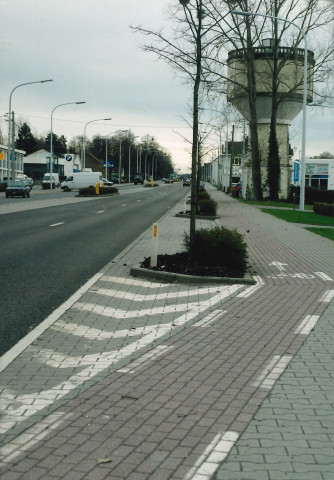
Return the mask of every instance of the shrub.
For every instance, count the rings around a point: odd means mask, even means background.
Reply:
[[[208,199],[211,198],[208,192],[204,189],[202,190],[200,190],[198,195],[198,199],[200,200],[204,199]]]
[[[110,186],[104,186],[106,187],[101,187],[99,190],[99,194],[101,195],[105,195],[118,193],[118,189],[114,187]],[[93,188],[88,187],[86,188],[79,189],[79,195],[82,196],[87,196],[96,195],[96,190],[93,186]]]
[[[190,250],[190,238],[188,234],[185,234],[184,241],[187,250],[191,255],[193,261],[201,265],[214,266],[218,266],[226,271],[231,276],[243,276],[247,267],[247,246],[242,235],[235,230],[230,230],[224,227],[216,227],[210,230],[208,229],[200,229],[195,232],[193,248]]]
[[[209,215],[211,216],[215,216],[217,211],[217,202],[210,198],[206,199],[203,199],[199,200],[198,204],[199,206],[199,210],[201,214]]]
[[[313,207],[314,214],[315,213],[320,214],[322,215],[334,217],[334,204],[322,203],[318,202],[314,202]]]

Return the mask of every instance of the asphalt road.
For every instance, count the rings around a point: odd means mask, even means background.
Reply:
[[[44,208],[35,209],[0,215],[1,226],[0,233],[1,250],[0,265],[0,289],[1,295],[0,318],[0,356],[13,346],[25,335],[72,295],[82,285],[110,261],[187,193],[182,187],[182,182],[151,189],[139,187],[121,186],[119,196],[102,198],[79,202],[71,191],[68,199],[70,203]],[[40,192],[32,190],[32,199],[47,198],[53,201],[58,198],[63,199],[62,192]],[[10,202],[29,202],[31,199],[4,199]],[[0,198],[0,209],[4,202]]]

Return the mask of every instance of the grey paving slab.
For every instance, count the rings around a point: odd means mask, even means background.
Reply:
[[[36,474],[43,478],[188,479],[231,478],[245,479],[300,478],[291,474],[304,475],[310,465],[313,476],[303,478],[329,478],[332,449],[332,374],[329,359],[333,355],[331,334],[333,309],[330,299],[333,291],[334,266],[330,256],[333,243],[293,225],[285,224],[208,187],[219,204],[219,218],[214,221],[199,221],[196,226],[205,228],[222,224],[239,230],[247,239],[251,269],[257,284],[253,286],[191,285],[133,278],[128,271],[150,253],[151,232],[146,232],[101,271],[96,278],[1,374],[1,400],[4,415],[0,426],[2,435],[2,474],[22,479]],[[159,221],[159,253],[179,252],[184,233],[189,227],[189,220],[175,217],[179,204]]]

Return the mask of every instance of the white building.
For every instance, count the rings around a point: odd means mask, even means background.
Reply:
[[[7,156],[8,146],[0,145],[0,178],[1,182],[6,177],[8,177],[8,160]],[[23,174],[23,167],[24,163],[23,160],[26,152],[22,150],[15,149],[15,156],[14,160],[15,166],[15,178],[19,174]],[[11,169],[13,172],[13,165],[11,161]]]
[[[312,187],[318,189],[334,190],[334,159],[305,158],[305,186]],[[295,185],[300,185],[299,174],[300,169],[299,167],[300,165],[299,160],[295,160],[293,163],[291,178],[291,183]]]
[[[50,152],[42,149],[35,152],[29,155],[24,158],[24,173],[35,180],[41,180],[46,172],[50,172]],[[66,153],[68,154],[56,155],[54,153],[54,159],[52,169],[53,172],[58,173],[60,177],[66,177],[73,174],[73,172],[81,170],[81,161],[80,156],[72,153]]]

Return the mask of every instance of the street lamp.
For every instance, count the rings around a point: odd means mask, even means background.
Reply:
[[[119,185],[121,185],[121,173],[122,159],[122,155],[121,146],[124,139],[125,141],[125,137],[121,138],[120,139],[120,143],[119,160]],[[124,133],[128,132],[128,130],[123,130],[119,133]]]
[[[131,159],[131,145],[132,145],[130,141],[129,146],[129,184],[130,182],[130,175]],[[138,138],[138,136],[136,136],[132,138],[135,138],[133,139]]]
[[[88,124],[99,121],[108,121],[113,119],[111,118],[105,118],[101,119],[97,119],[89,121],[85,124],[84,130],[83,143],[83,171],[85,170],[86,156],[86,129],[88,125]]]
[[[67,105],[80,104],[84,104],[87,102],[83,101],[79,101],[81,102],[69,102],[61,104],[58,105],[54,107],[51,113],[51,122],[50,141],[50,189],[52,189],[52,183],[53,163],[53,114],[56,109],[62,106]]]
[[[236,15],[240,15],[248,17],[253,16],[259,16],[273,19],[281,21],[295,26],[299,30],[302,35],[304,42],[304,64],[303,87],[303,110],[302,133],[302,150],[300,164],[300,205],[299,207],[300,211],[304,211],[305,195],[305,161],[306,139],[306,116],[307,94],[307,43],[306,36],[302,28],[294,22],[280,17],[264,14],[233,10],[229,13]]]
[[[8,138],[7,159],[7,166],[8,172],[7,183],[8,187],[10,185],[10,181],[11,159],[11,108],[11,100],[13,92],[18,88],[27,85],[42,83],[52,82],[54,80],[52,79],[47,79],[49,80],[44,80],[29,82],[17,85],[17,86],[13,88],[10,94],[9,101],[8,123]],[[13,156],[13,160],[15,163],[14,154]]]

